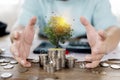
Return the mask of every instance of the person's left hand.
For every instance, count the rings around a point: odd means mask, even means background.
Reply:
[[[87,36],[88,41],[91,48],[91,55],[87,55],[85,58],[86,61],[90,61],[92,63],[87,63],[86,66],[86,68],[94,68],[98,66],[103,56],[104,56],[106,52],[106,48],[104,43],[106,38],[106,35],[104,31],[99,31],[97,32],[93,27],[88,21],[86,21],[88,20],[83,17],[81,17],[80,20],[83,25],[84,25],[86,30]]]

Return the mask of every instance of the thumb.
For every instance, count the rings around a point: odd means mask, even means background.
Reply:
[[[98,33],[101,38],[101,40],[105,41],[103,40],[105,40],[107,35],[106,35],[105,31],[99,30]]]
[[[27,26],[26,29],[30,29],[33,30],[34,28],[35,23],[36,25],[37,18],[36,17],[32,17]]]
[[[16,32],[11,33],[10,38],[12,43],[16,40],[18,40],[20,35],[18,31],[14,31]]]
[[[82,16],[81,18],[80,16],[80,20],[81,22],[85,27],[88,33],[89,30],[90,31],[95,31],[95,29],[93,27],[86,18]]]

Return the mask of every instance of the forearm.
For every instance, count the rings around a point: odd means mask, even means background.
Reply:
[[[120,40],[120,28],[119,27],[115,27],[113,26],[111,27],[106,30],[105,29],[106,34],[106,38],[104,42],[104,46],[106,46],[104,48],[106,53],[110,52],[116,48]]]

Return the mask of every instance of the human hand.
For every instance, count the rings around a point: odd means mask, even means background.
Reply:
[[[80,20],[83,25],[84,25],[86,30],[87,36],[88,41],[91,48],[91,55],[87,55],[85,58],[86,61],[90,61],[92,63],[87,63],[86,66],[86,68],[94,68],[98,66],[100,62],[100,61],[106,52],[106,47],[104,46],[104,42],[106,38],[106,33],[103,31],[99,31],[97,32],[94,28],[88,21],[86,21],[88,20],[83,17],[81,17]]]
[[[11,33],[11,41],[12,39],[11,51],[14,57],[19,63],[25,67],[30,67],[31,65],[31,63],[26,60],[29,55],[31,46],[32,44],[33,38],[34,40],[34,35],[35,31],[34,30],[34,26],[36,22],[36,17],[33,17],[29,22],[29,23],[25,28],[20,30],[14,31]]]

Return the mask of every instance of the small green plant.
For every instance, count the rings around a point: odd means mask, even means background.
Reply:
[[[72,35],[72,32],[71,25],[70,25],[66,22],[65,22],[64,18],[57,16],[52,16],[49,21],[47,25],[44,30],[46,34],[49,39],[50,42],[58,48],[59,46],[59,42],[60,42],[64,43],[67,39],[68,41]]]

